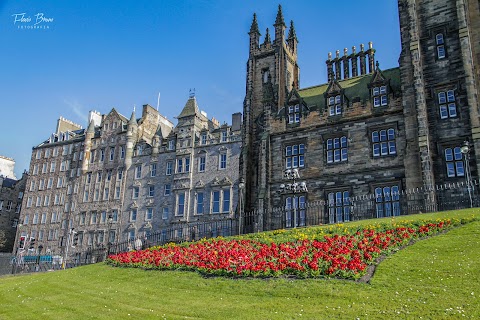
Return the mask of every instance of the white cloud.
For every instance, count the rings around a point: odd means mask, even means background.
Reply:
[[[76,100],[71,101],[71,100],[64,99],[63,102],[73,111],[75,115],[79,118],[85,123],[89,122],[88,121],[88,112],[84,106],[82,105]]]

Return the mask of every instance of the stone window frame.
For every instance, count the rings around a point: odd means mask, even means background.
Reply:
[[[306,139],[301,139],[297,140],[293,140],[288,142],[283,143],[282,148],[283,152],[282,153],[283,161],[285,169],[291,169],[296,168],[301,169],[306,167],[305,163],[307,147]],[[295,167],[295,159],[297,159],[297,164]],[[295,155],[295,147],[297,147],[297,151]],[[290,154],[288,151],[290,147]],[[289,163],[289,158],[290,160],[290,166]]]
[[[295,220],[294,211],[297,216],[297,226],[306,226],[306,211],[307,197],[307,193],[296,193],[294,194],[290,194],[286,195],[284,199],[285,207],[285,227],[290,228],[294,227]]]
[[[343,94],[336,92],[338,93],[333,93],[328,95],[326,99],[327,103],[327,109],[328,115],[329,117],[340,116],[343,114],[343,103],[344,99],[343,98]]]
[[[436,103],[438,107],[438,114],[440,120],[445,120],[459,117],[459,113],[458,113],[456,88],[450,88],[439,88],[434,92],[435,98]]]
[[[132,199],[138,199],[140,194],[140,188],[137,186],[133,186],[132,189]]]
[[[148,189],[147,198],[153,198],[155,195],[155,185],[148,185]]]
[[[205,192],[202,188],[202,190],[196,191],[195,194],[195,200],[194,209],[195,207],[194,214],[197,215],[203,215],[205,212]],[[199,195],[201,195],[201,202],[199,202]],[[201,212],[199,212],[198,208],[201,208]]]
[[[435,41],[436,55],[436,59],[438,60],[442,60],[447,58],[447,51],[445,41],[445,36],[443,32],[440,32],[435,34]]]
[[[172,191],[171,186],[171,184],[165,184],[164,187],[164,196],[170,196]]]
[[[218,156],[218,170],[226,170],[228,166],[228,155],[227,150],[223,150],[225,151],[221,151]]]
[[[325,202],[326,212],[328,216],[329,223],[334,223],[347,222],[352,220],[352,201],[350,200],[352,197],[352,188],[350,187],[341,186],[336,188],[329,188],[325,190]],[[341,217],[339,220],[339,216]]]
[[[205,172],[206,170],[207,156],[207,152],[203,150],[200,150],[198,154],[198,160],[197,171],[200,172]],[[202,168],[202,164],[203,166],[203,171]],[[202,161],[203,158],[203,163]]]
[[[389,157],[397,157],[398,155],[397,141],[399,136],[398,130],[398,125],[395,121],[395,123],[381,124],[383,125],[369,127],[367,132],[371,150],[370,157],[372,159],[377,159]],[[383,154],[382,143],[386,143],[387,148],[387,152]],[[376,131],[378,134],[378,142],[374,142],[374,134]],[[382,135],[382,131],[385,131],[385,136],[386,140],[382,141],[381,139]],[[394,138],[390,140],[390,130],[393,130]],[[375,145],[379,145],[378,154],[375,153]],[[390,142],[393,142],[393,150],[390,143]]]
[[[374,196],[375,206],[375,213],[377,218],[386,217],[399,216],[401,213],[401,207],[400,203],[401,199],[400,195],[401,185],[401,181],[392,181],[390,182],[379,182],[371,185],[371,189]],[[390,209],[390,213],[388,216],[387,213]],[[387,195],[389,195],[386,201]],[[385,191],[388,190],[388,193]]]
[[[328,165],[336,165],[346,163],[348,163],[348,152],[350,141],[348,137],[348,133],[342,131],[337,133],[333,134],[326,135],[324,138],[325,162]],[[336,150],[339,150],[339,160],[335,161],[336,155]],[[335,148],[335,143],[336,139],[339,139],[339,147]],[[330,151],[332,155],[332,159],[330,162],[329,157],[330,153]],[[347,147],[343,147],[343,141],[345,141]],[[329,141],[331,141],[331,148],[329,148]],[[344,158],[344,151],[342,150],[346,150],[345,153],[346,156]]]
[[[148,207],[150,208],[146,208],[145,215],[145,221],[149,221],[153,220],[153,216],[154,212],[152,207]]]
[[[287,114],[286,119],[287,117],[287,124],[290,125],[299,125],[301,121],[302,107],[303,106],[299,103],[294,103],[296,104],[288,105],[286,108]]]
[[[460,150],[462,143],[460,142],[454,143],[456,142],[450,142],[452,143],[445,144],[440,147],[445,170],[445,177],[448,179],[452,179],[461,178],[465,177],[466,172],[465,167],[465,161],[463,155]]]
[[[172,160],[168,160],[167,162],[166,160],[166,166],[165,175],[172,175],[173,173],[173,162]]]
[[[186,212],[187,206],[187,196],[185,191],[181,191],[177,193],[175,199],[175,216],[178,217],[184,217]]]

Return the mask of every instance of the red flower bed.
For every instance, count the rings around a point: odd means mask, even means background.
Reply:
[[[107,262],[115,266],[139,267],[147,269],[170,270],[194,270],[207,274],[234,276],[273,277],[271,276],[291,275],[299,277],[316,277],[323,276],[353,279],[361,277],[369,264],[373,263],[378,255],[392,251],[409,242],[412,238],[416,238],[437,233],[450,225],[450,220],[437,223],[429,223],[421,226],[399,227],[382,231],[376,231],[372,229],[356,231],[352,234],[324,236],[323,241],[313,240],[307,240],[277,244],[273,242],[268,244],[263,243],[253,240],[233,240],[215,239],[197,242],[186,245],[170,245],[139,251],[128,252],[109,256]]]

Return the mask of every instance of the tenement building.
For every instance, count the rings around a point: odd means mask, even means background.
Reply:
[[[21,179],[15,179],[13,173],[15,162],[13,159],[1,156],[0,155],[0,160],[4,160],[7,164],[0,175],[0,252],[12,252],[21,209],[27,177],[26,173],[23,174]]]
[[[238,161],[241,148],[241,113],[233,114],[233,125],[221,124],[214,118],[208,119],[206,113],[199,109],[195,97],[191,96],[178,117],[177,127],[148,104],[143,106],[141,117],[137,118],[134,111],[129,119],[112,109],[107,115],[94,111],[90,112],[87,129],[60,117],[56,132],[39,145],[33,148],[19,231],[17,235],[17,249],[21,237],[25,238],[22,248],[40,252],[65,252],[68,246],[69,256],[74,256],[80,252],[106,247],[111,243],[140,238],[144,239],[150,234],[173,229],[179,238],[195,237],[194,233],[186,235],[183,230],[190,230],[199,222],[232,219],[236,209],[238,181]],[[212,234],[226,234],[226,230],[211,230]]]
[[[401,48],[399,67],[386,70],[375,60],[375,50],[372,43],[326,55],[327,82],[313,87],[301,88],[297,58],[299,48],[293,20],[290,24],[288,33],[280,5],[274,24],[274,36],[272,41],[268,27],[262,42],[256,14],[251,25],[244,108],[243,145],[239,175],[245,180],[245,209],[264,212],[262,223],[264,229],[306,224],[306,203],[321,203],[326,213],[326,222],[348,221],[351,217],[352,201],[356,196],[372,195],[374,203],[372,209],[378,217],[401,214],[400,199],[404,190],[423,190],[424,196],[418,205],[422,208],[434,208],[438,199],[438,185],[466,182],[467,174],[477,180],[479,170],[480,124],[478,95],[480,47],[480,14],[478,0],[439,0],[434,2],[411,0],[398,0]],[[277,208],[283,208],[283,225],[276,225],[282,221],[273,218]],[[450,197],[455,197],[455,191],[451,191]]]

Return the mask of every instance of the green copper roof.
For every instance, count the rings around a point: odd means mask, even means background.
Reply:
[[[199,113],[199,110],[195,97],[190,97],[192,98],[189,98],[182,111],[179,116],[176,117],[178,118],[186,117],[190,116],[193,116]]]
[[[374,73],[372,73],[338,81],[339,85],[344,89],[345,96],[351,101],[355,98],[360,98],[361,102],[369,99],[370,95],[368,85],[372,80]],[[320,110],[325,108],[326,99],[324,95],[330,83],[326,83],[321,85],[305,88],[298,91],[300,95],[308,106],[315,106],[315,109]],[[401,92],[400,73],[399,67],[381,71],[386,80],[390,80],[390,88],[396,93]]]

